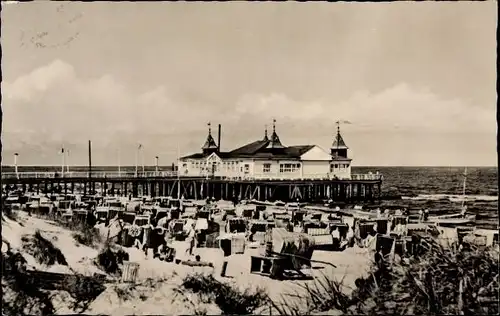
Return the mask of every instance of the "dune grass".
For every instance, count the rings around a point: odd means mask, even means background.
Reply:
[[[245,315],[253,313],[258,308],[268,303],[267,295],[263,289],[259,288],[253,291],[248,289],[242,291],[215,279],[212,275],[196,274],[192,274],[184,278],[182,284],[183,288],[198,294],[203,302],[208,303],[214,302],[225,315]]]
[[[42,236],[40,231],[38,229],[34,235],[29,235],[23,236],[21,240],[23,245],[23,250],[27,253],[31,255],[36,259],[38,263],[49,266],[56,264],[64,265],[68,265],[65,257],[61,250],[55,246],[54,246],[52,242]]]
[[[81,225],[72,235],[74,239],[74,240],[83,245],[90,247],[95,248],[102,244],[104,240],[103,239],[98,229],[93,227],[90,227],[86,225]]]
[[[499,283],[498,278],[499,265],[498,252],[469,245],[457,249],[441,246],[434,237],[422,236],[419,255],[411,257],[407,260],[379,265],[373,264],[369,277],[356,279],[356,289],[349,295],[344,294],[343,280],[338,281],[325,276],[317,278],[312,286],[303,286],[302,294],[290,295],[282,298],[279,302],[275,301],[273,305],[281,314],[292,315],[311,314],[335,309],[338,313],[354,315],[358,314],[385,315],[391,314],[406,315],[432,315],[451,314],[455,315],[490,314],[498,314]]]

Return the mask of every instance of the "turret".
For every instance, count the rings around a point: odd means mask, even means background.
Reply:
[[[205,143],[202,148],[203,153],[206,154],[210,154],[218,151],[218,146],[213,138],[211,134],[211,124],[209,121],[208,126],[208,134],[207,139]]]
[[[347,152],[348,148],[345,143],[340,133],[340,124],[341,123],[337,122],[337,133],[334,139],[331,149],[331,155],[334,157],[338,157],[347,158]]]
[[[265,134],[263,140],[264,141],[269,141],[267,129],[267,124],[265,127]]]
[[[277,120],[273,119],[273,132],[271,136],[270,141],[267,147],[268,148],[278,149],[285,148],[282,144],[276,132],[276,125],[275,127],[276,121]]]

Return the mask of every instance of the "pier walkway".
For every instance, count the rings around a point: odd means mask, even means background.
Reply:
[[[189,199],[205,199],[209,196],[218,199],[231,200],[235,198],[275,201],[280,200],[284,202],[300,200],[306,202],[322,201],[329,199],[346,202],[351,201],[362,201],[379,199],[381,191],[382,175],[378,174],[353,174],[350,179],[335,179],[326,174],[323,178],[316,175],[312,178],[253,178],[248,176],[232,178],[208,176],[190,177],[180,176],[174,171],[124,172],[94,172],[8,172],[2,173],[2,183],[5,190],[9,191],[17,189],[26,192],[48,193],[53,192],[68,194],[78,192],[85,194],[98,193],[103,195],[112,194],[131,195],[135,197],[141,195],[183,197]]]

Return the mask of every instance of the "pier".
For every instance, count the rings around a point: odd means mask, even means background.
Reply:
[[[153,172],[142,173],[126,172],[121,173],[97,172],[71,172],[60,174],[53,172],[36,173],[32,172],[17,173],[2,173],[2,183],[6,191],[19,190],[23,192],[73,194],[80,193],[87,195],[98,193],[104,196],[118,194],[124,196],[131,195],[135,197],[148,195],[153,197],[158,196],[169,196],[176,198],[194,199],[198,200],[212,198],[216,200],[253,199],[261,201],[306,202],[317,202],[331,199],[337,202],[354,202],[373,201],[379,199],[381,192],[382,175],[376,174],[354,174],[348,179],[322,178],[306,179],[294,179],[258,178],[241,177],[235,178],[208,176],[189,177],[185,176],[178,176],[175,171],[161,172]]]

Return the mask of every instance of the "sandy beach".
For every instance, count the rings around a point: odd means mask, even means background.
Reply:
[[[125,284],[108,276],[112,280],[106,284],[107,289],[91,303],[87,312],[94,314],[103,314],[119,315],[139,313],[144,314],[168,314],[173,315],[194,313],[194,309],[205,309],[208,314],[221,313],[216,305],[202,303],[197,296],[186,291],[179,291],[181,282],[186,276],[196,273],[211,274],[219,281],[230,284],[242,290],[248,289],[263,288],[272,300],[279,301],[289,294],[300,293],[304,284],[308,283],[312,285],[315,281],[293,280],[274,280],[268,277],[250,273],[250,255],[259,253],[259,249],[247,248],[244,254],[234,254],[226,258],[228,265],[225,277],[221,277],[220,273],[224,259],[222,249],[194,248],[193,257],[199,255],[202,261],[211,262],[214,267],[192,267],[180,264],[166,262],[154,259],[151,253],[147,257],[144,252],[134,248],[123,248],[130,256],[129,261],[139,264],[138,276],[135,285]],[[33,234],[38,230],[57,247],[61,250],[69,266],[55,265],[48,267],[38,264],[34,258],[21,250],[28,262],[29,269],[62,273],[80,273],[84,275],[91,275],[95,273],[106,274],[92,262],[99,252],[99,247],[93,248],[78,244],[72,237],[72,231],[45,220],[28,216],[20,212],[17,222],[7,219],[2,221],[2,235],[4,240],[8,241],[13,249],[22,249],[21,236]],[[371,250],[354,247],[341,252],[325,251],[314,251],[312,269],[303,270],[305,274],[318,278],[323,276],[334,277],[339,280],[343,278],[348,293],[355,279],[364,274],[369,265]],[[72,312],[70,306],[71,300],[66,293],[58,293],[53,297],[58,314]],[[185,242],[175,242],[175,248],[179,251],[186,249]],[[119,296],[120,288],[128,291],[128,296],[124,298]],[[337,267],[314,262],[315,260],[329,262]],[[269,311],[259,310],[258,313],[269,313]]]

